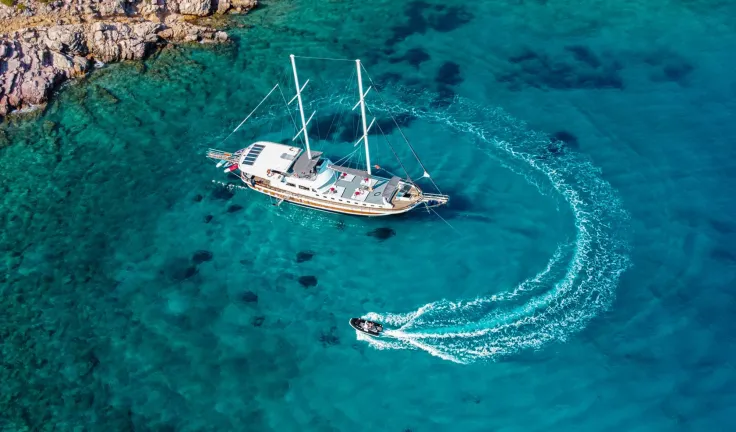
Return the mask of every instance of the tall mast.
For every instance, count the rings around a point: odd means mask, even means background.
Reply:
[[[303,131],[304,135],[304,139],[308,158],[311,160],[311,152],[310,148],[308,135],[307,130],[307,123],[305,120],[301,95],[302,88],[300,88],[297,72],[295,61],[295,57],[292,53],[290,56],[294,77],[295,86],[296,90],[296,96],[298,103],[301,121],[303,127],[301,132]],[[299,134],[297,132],[297,137]]]
[[[366,121],[365,105],[364,98],[367,93],[363,94],[363,89],[361,69],[361,62],[357,58],[356,63],[358,83],[358,88],[360,96],[360,100],[359,102],[361,110],[361,115],[363,131],[364,132],[363,139],[365,147],[367,173],[370,175],[371,173],[371,167],[369,150],[368,135],[368,129]]]

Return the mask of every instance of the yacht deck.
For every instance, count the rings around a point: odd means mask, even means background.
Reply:
[[[376,205],[384,205],[382,195],[390,180],[373,176],[365,177],[344,173],[338,173],[339,178],[334,184],[325,188],[324,192],[329,194],[330,188],[334,187],[336,190],[335,194],[339,194],[339,198],[354,200]],[[369,185],[364,179],[369,177],[372,190],[368,190]],[[356,195],[356,190],[360,193]]]

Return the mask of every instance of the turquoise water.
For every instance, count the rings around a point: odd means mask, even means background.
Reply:
[[[381,2],[274,2],[236,23],[234,44],[220,47],[171,47],[141,65],[119,63],[94,72],[85,82],[66,86],[38,119],[1,125],[2,233],[0,423],[9,432],[55,425],[57,430],[450,431],[671,431],[732,430],[736,399],[731,318],[736,308],[730,290],[736,277],[734,171],[736,32],[733,2],[489,2],[471,7],[465,2]],[[219,144],[288,69],[288,54],[362,59],[387,101],[375,112],[394,112],[442,191],[453,196],[449,207],[392,219],[355,219],[271,204],[267,197],[218,185],[231,181],[203,157],[207,148]],[[334,75],[344,82],[345,63],[303,61],[300,79],[311,79],[310,108],[354,103],[326,84]],[[220,146],[233,150],[262,135],[275,140],[292,138],[286,117],[268,109]],[[391,324],[393,339],[365,340],[347,326],[349,317],[372,316]],[[352,136],[315,130],[315,148],[339,155],[352,150]],[[376,145],[376,163],[392,168],[389,152]]]

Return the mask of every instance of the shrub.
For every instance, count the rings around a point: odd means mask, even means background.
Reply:
[[[15,0],[0,0],[0,4],[1,3],[6,6],[10,7],[14,6],[15,2]]]

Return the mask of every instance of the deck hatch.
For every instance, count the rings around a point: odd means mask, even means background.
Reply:
[[[258,144],[254,145],[244,158],[242,164],[252,166],[255,162],[258,157],[265,147],[265,146]]]

